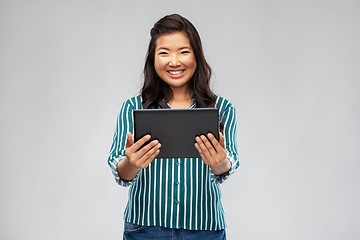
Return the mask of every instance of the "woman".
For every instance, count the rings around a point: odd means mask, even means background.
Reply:
[[[118,184],[129,187],[129,200],[124,215],[125,224],[124,231],[124,239],[157,239],[161,237],[171,239],[182,236],[186,239],[225,239],[225,222],[219,185],[229,177],[239,165],[236,143],[236,128],[235,109],[229,101],[221,97],[216,96],[210,89],[211,70],[205,59],[200,38],[194,26],[185,18],[177,14],[173,14],[164,17],[155,24],[150,33],[151,37],[147,53],[144,71],[144,82],[140,95],[131,98],[124,102],[119,115],[108,162]],[[176,108],[195,108],[218,107],[222,130],[219,134],[219,141],[211,134],[201,136],[196,138],[195,146],[202,158],[175,158],[169,159],[155,158],[161,150],[161,144],[156,139],[139,149],[152,136],[148,135],[133,143],[133,130],[132,113],[133,109]]]

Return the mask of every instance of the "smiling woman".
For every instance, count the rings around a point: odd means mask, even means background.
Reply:
[[[236,128],[235,109],[229,101],[214,94],[209,87],[211,69],[205,60],[199,35],[193,25],[186,19],[177,14],[173,14],[160,19],[151,30],[151,36],[144,69],[144,84],[141,90],[141,94],[125,101],[120,112],[108,161],[116,180],[120,185],[129,186],[129,201],[124,214],[125,225],[124,232],[124,239],[178,239],[183,236],[187,239],[225,239],[225,230],[226,226],[219,184],[225,181],[240,165],[236,145]],[[205,107],[217,107],[219,112],[219,121],[223,128],[218,140],[211,134],[203,135],[196,137],[194,145],[200,156],[199,158],[175,158],[169,159],[157,158],[162,145],[158,140],[154,140],[142,147],[152,136],[147,135],[133,143],[133,121],[132,114],[134,109],[175,108],[203,108]]]
[[[156,72],[162,80],[166,82],[172,89],[179,87],[185,87],[187,88],[189,80],[190,80],[194,73],[196,68],[196,61],[195,56],[190,46],[190,43],[188,38],[184,32],[170,33],[172,34],[163,35],[158,38],[156,42],[156,46],[157,48],[155,56],[155,64],[154,64]],[[182,81],[174,81],[174,79],[178,80]]]
[[[141,90],[142,104],[144,108],[152,109],[157,107],[159,102],[164,101],[168,103],[172,101],[176,94],[174,94],[175,88],[171,88],[165,81],[168,77],[175,78],[180,74],[179,78],[183,77],[181,73],[175,72],[170,73],[169,71],[186,70],[184,77],[190,77],[187,84],[189,92],[186,95],[193,93],[193,98],[196,103],[196,107],[202,108],[207,107],[213,107],[216,101],[214,93],[210,89],[209,85],[212,71],[204,56],[200,37],[196,29],[191,22],[177,14],[166,16],[158,21],[150,31],[151,39],[149,43],[144,70],[144,83]],[[157,68],[154,64],[165,69],[167,76],[163,79],[157,72]],[[194,70],[191,77],[190,69]],[[189,69],[180,69],[185,66]],[[161,58],[165,61],[160,61]]]
[[[193,94],[191,87],[189,87],[189,82],[193,75],[196,69],[196,60],[188,38],[185,32],[177,32],[168,34],[159,37],[156,42],[156,50],[154,64],[155,70],[157,74],[171,89],[174,97],[178,99],[171,99],[169,103],[172,107],[178,100],[181,104],[177,107],[183,107],[188,108],[192,103],[191,95]]]

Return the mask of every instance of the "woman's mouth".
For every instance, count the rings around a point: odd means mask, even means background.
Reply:
[[[178,70],[174,71],[170,70],[172,71],[167,71],[168,75],[173,78],[178,78],[182,77],[185,73],[185,70]]]

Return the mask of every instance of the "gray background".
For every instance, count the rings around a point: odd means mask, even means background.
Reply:
[[[212,84],[216,93],[229,99],[236,106],[238,121],[238,143],[242,166],[222,187],[229,239],[360,239],[359,176],[360,159],[359,58],[359,0],[323,0],[287,1],[283,0],[215,1],[45,1],[16,1],[0,1],[0,110],[1,116],[0,151],[0,239],[121,239],[123,213],[127,199],[127,189],[117,186],[107,165],[107,158],[118,112],[124,100],[138,93],[150,28],[162,16],[175,12],[184,15],[196,26],[202,38],[206,56],[215,73]]]

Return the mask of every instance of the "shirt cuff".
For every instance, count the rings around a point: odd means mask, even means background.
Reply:
[[[210,178],[212,182],[219,184],[221,184],[226,180],[233,174],[237,167],[235,161],[232,156],[228,153],[227,155],[227,159],[229,159],[231,164],[231,166],[230,170],[222,175],[215,175],[210,169]]]
[[[138,176],[138,173],[135,178],[131,180],[125,180],[121,179],[119,175],[118,176],[117,167],[118,162],[122,160],[122,159],[126,157],[121,155],[117,157],[112,158],[114,159],[113,160],[110,165],[112,171],[113,177],[114,175],[115,180],[118,184],[122,186],[127,187],[133,184],[136,180]]]

